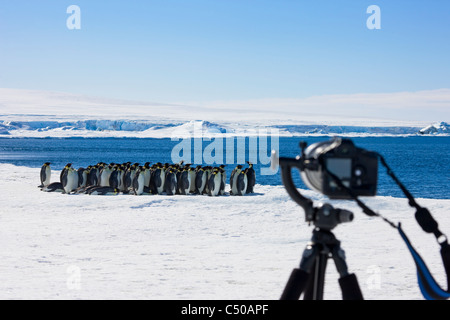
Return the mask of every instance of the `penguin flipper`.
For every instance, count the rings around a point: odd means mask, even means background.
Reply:
[[[40,173],[40,177],[41,183],[43,186],[45,179],[46,181],[46,176],[45,169],[46,168],[42,167]]]

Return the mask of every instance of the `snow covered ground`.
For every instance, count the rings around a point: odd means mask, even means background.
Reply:
[[[37,187],[39,183],[39,169],[2,164],[0,168],[0,239],[2,246],[0,258],[0,299],[223,299],[227,300],[260,299],[275,300],[279,298],[292,269],[298,266],[302,253],[313,229],[304,222],[304,213],[289,197],[282,186],[256,185],[256,194],[242,197],[174,196],[136,196],[128,195],[106,196],[71,195],[41,192]],[[346,253],[349,269],[357,275],[365,299],[376,300],[386,299],[407,300],[423,299],[417,284],[415,265],[405,245],[396,231],[380,219],[366,217],[353,202],[333,201],[334,206],[351,210],[356,214],[353,222],[339,225],[334,231]],[[394,222],[401,221],[405,232],[424,259],[440,284],[444,286],[445,277],[439,254],[439,247],[432,235],[425,234],[415,222],[414,213],[405,199],[386,197],[365,198],[368,205]],[[450,234],[450,200],[417,199],[420,204],[429,208],[444,233]],[[325,284],[325,299],[341,299],[336,269],[330,260]],[[317,201],[326,200],[310,190],[303,193]]]

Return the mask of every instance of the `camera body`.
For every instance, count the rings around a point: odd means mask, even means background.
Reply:
[[[378,158],[377,153],[356,147],[350,139],[335,138],[327,141],[312,144],[302,151],[302,157],[303,163],[301,173],[302,179],[308,187],[321,193],[327,196],[331,199],[351,199],[349,193],[338,185],[335,180],[328,172],[330,172],[338,178],[344,186],[351,190],[355,196],[376,196],[378,173]]]

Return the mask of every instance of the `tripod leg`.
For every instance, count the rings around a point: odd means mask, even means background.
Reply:
[[[332,251],[333,260],[335,261],[336,267],[340,275],[339,283],[342,292],[343,300],[363,300],[363,296],[361,291],[355,274],[349,274],[347,266],[345,259],[345,253],[338,243],[334,247]]]
[[[293,270],[287,283],[280,299],[283,300],[298,300],[300,296],[304,291],[311,277],[310,272],[315,263],[318,252],[316,245],[309,243],[303,253],[299,268]]]
[[[325,273],[327,264],[328,254],[326,253],[321,253],[316,257],[316,261],[314,265],[312,270],[313,274],[311,274],[310,280],[304,294],[304,300],[323,300],[324,287],[325,277]]]
[[[361,291],[355,274],[349,274],[339,279],[339,283],[341,288],[343,300],[362,300],[364,299]]]
[[[306,285],[308,281],[309,275],[306,271],[296,268],[292,272],[284,290],[280,299],[281,300],[298,300]]]

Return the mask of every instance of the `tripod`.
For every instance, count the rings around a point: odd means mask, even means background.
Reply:
[[[304,300],[323,300],[324,282],[327,263],[328,258],[332,257],[340,276],[339,282],[344,300],[362,300],[363,296],[359,287],[356,276],[348,273],[344,250],[340,247],[340,243],[332,232],[318,228],[313,230],[312,240],[307,244],[302,257],[299,268],[294,269],[282,294],[281,300],[297,300],[304,291]]]
[[[344,300],[362,300],[363,298],[356,276],[348,273],[344,250],[341,249],[340,242],[331,231],[335,227],[340,223],[345,222],[349,222],[353,220],[353,213],[346,210],[334,208],[329,204],[322,204],[317,207],[314,206],[312,200],[303,196],[297,189],[292,179],[291,170],[293,167],[303,170],[304,166],[302,160],[305,156],[302,150],[302,157],[293,159],[289,158],[281,158],[275,159],[276,155],[272,153],[273,160],[272,163],[279,163],[282,169],[281,173],[283,182],[287,191],[290,196],[298,205],[302,207],[305,213],[305,220],[309,223],[313,222],[315,228],[313,232],[312,238],[305,249],[300,263],[300,267],[293,270],[282,294],[281,300],[298,300],[300,296],[304,291],[304,300],[322,300],[324,285],[326,267],[328,258],[332,257],[340,276],[339,282]]]

